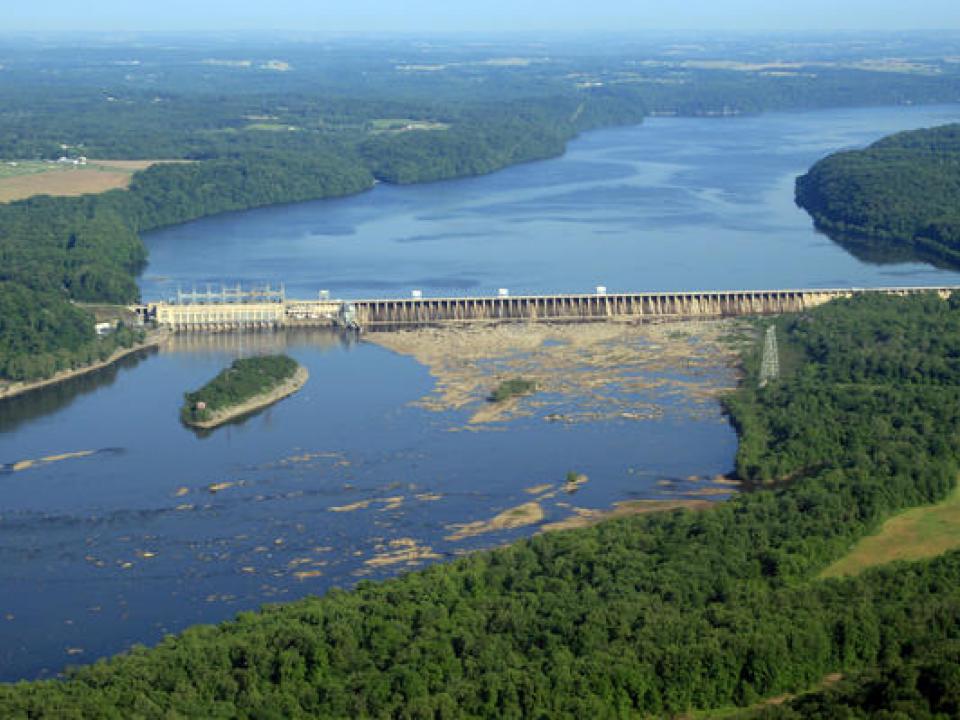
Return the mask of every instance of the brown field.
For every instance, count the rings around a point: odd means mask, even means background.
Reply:
[[[822,577],[838,577],[855,575],[870,567],[902,560],[910,561],[931,558],[960,547],[960,487],[948,499],[936,505],[915,508],[895,516],[885,522],[877,533],[862,539],[848,554],[823,571]]]
[[[156,164],[175,162],[187,162],[185,161],[157,160],[88,160],[88,166],[94,166],[98,168],[122,170],[130,172],[134,172],[146,169]]]
[[[28,198],[36,195],[73,196],[102,193],[110,190],[127,188],[134,173],[161,162],[178,162],[173,161],[139,160],[90,160],[86,166],[63,166],[50,163],[21,163],[15,169],[8,165],[2,168],[8,172],[0,173],[0,204]]]

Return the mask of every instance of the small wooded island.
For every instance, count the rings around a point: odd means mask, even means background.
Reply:
[[[299,390],[308,381],[308,371],[286,355],[269,355],[236,360],[213,379],[197,391],[186,393],[180,417],[184,423],[195,428],[210,429],[274,403]]]
[[[885,252],[892,259],[902,260],[904,252],[920,260],[930,260],[955,266],[960,265],[960,123],[901,133],[884,138],[865,149],[835,153],[819,161],[796,182],[796,202],[811,214],[819,228],[829,233],[834,240],[853,251],[871,252],[879,260]]]
[[[495,403],[503,402],[512,398],[533,393],[536,389],[536,382],[521,378],[515,378],[503,381],[498,386],[488,397],[488,401]]]

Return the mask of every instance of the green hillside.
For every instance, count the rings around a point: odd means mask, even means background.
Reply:
[[[920,258],[953,265],[960,265],[960,123],[934,128],[902,133],[885,138],[865,149],[834,154],[818,162],[796,182],[796,201],[811,214],[817,225],[854,250],[882,256],[883,251],[902,251]]]

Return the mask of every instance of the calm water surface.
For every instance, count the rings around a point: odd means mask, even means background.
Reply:
[[[864,264],[812,229],[811,219],[793,203],[793,180],[816,160],[838,149],[863,145],[896,131],[957,121],[960,109],[953,107],[861,109],[724,119],[655,118],[640,126],[594,132],[574,141],[563,158],[515,167],[482,178],[407,187],[382,186],[356,197],[219,216],[153,233],[148,240],[151,262],[142,283],[145,297],[157,299],[204,282],[285,282],[290,295],[313,298],[322,287],[341,297],[405,295],[415,288],[430,294],[494,293],[499,286],[518,292],[591,291],[599,283],[614,291],[732,289],[956,283],[960,274],[936,270],[920,263],[885,266]]]
[[[531,527],[452,542],[447,525],[485,519],[531,498],[524,488],[559,481],[573,468],[592,478],[576,496],[543,503],[549,521],[569,514],[557,501],[601,509],[620,499],[669,497],[659,480],[729,472],[737,441],[718,409],[690,414],[681,397],[650,397],[666,410],[660,419],[565,426],[535,416],[514,421],[501,431],[457,432],[467,414],[430,412],[409,405],[433,387],[427,371],[408,358],[332,333],[318,331],[188,338],[92,376],[0,405],[0,680],[53,674],[69,663],[86,662],[193,624],[223,619],[243,610],[404,569],[367,563],[393,541],[415,541],[441,559],[531,533]],[[864,144],[889,132],[955,120],[955,108],[902,108],[777,115],[727,120],[652,120],[644,126],[591,133],[573,143],[567,156],[476,179],[403,188],[381,186],[361,196],[215,217],[151,234],[151,263],[141,282],[148,299],[203,282],[285,282],[291,295],[311,296],[322,287],[342,296],[472,292],[586,290],[603,283],[613,290],[960,283],[960,276],[919,264],[867,265],[812,231],[810,221],[792,202],[792,177],[835,148]],[[312,378],[302,392],[245,421],[200,438],[176,421],[182,391],[201,385],[235,356],[283,349],[309,368]]]

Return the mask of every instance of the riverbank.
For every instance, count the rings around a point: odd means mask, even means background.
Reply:
[[[590,527],[604,521],[619,518],[661,512],[665,512],[682,509],[696,511],[702,511],[715,507],[719,501],[688,499],[678,500],[635,500],[616,502],[612,510],[593,510],[582,508],[573,508],[575,514],[565,519],[541,525],[539,533],[578,529]],[[729,488],[730,492],[735,488]]]
[[[127,348],[121,348],[117,350],[106,359],[78,368],[66,371],[62,371],[47,379],[29,382],[17,382],[5,384],[0,383],[0,401],[22,395],[39,389],[48,387],[106,368],[124,358],[143,350],[160,347],[169,339],[170,333],[165,330],[154,330],[148,332],[144,341]]]
[[[212,413],[208,420],[192,420],[184,419],[184,423],[193,428],[205,430],[213,429],[230,421],[249,414],[273,404],[295,393],[305,385],[309,378],[309,374],[305,367],[300,366],[296,371],[293,376],[268,392],[257,395],[243,402]]]

